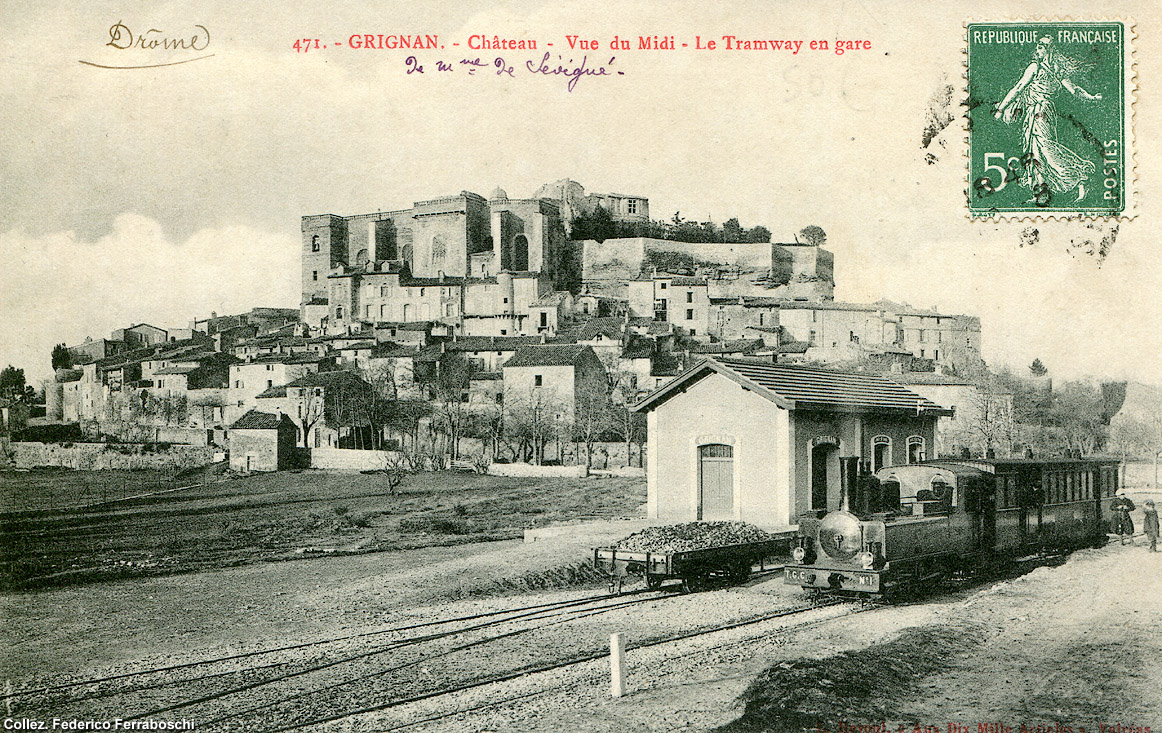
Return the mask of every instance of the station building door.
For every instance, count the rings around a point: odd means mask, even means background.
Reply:
[[[734,481],[733,446],[720,444],[711,444],[699,446],[699,469],[698,473],[699,489],[697,520],[734,520]]]

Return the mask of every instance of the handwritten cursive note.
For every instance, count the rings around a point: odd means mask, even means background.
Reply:
[[[528,60],[522,65],[512,65],[502,57],[495,57],[490,63],[480,58],[463,58],[454,63],[441,59],[435,61],[435,71],[439,73],[453,73],[459,70],[473,77],[479,71],[489,69],[493,70],[495,76],[517,78],[519,69],[525,69],[521,74],[554,77],[562,77],[566,82],[566,90],[572,93],[581,79],[587,77],[609,77],[617,75],[624,75],[624,72],[612,68],[616,61],[616,57],[610,57],[608,62],[599,66],[591,66],[588,57],[583,55],[578,63],[572,59],[564,60],[559,54],[554,62],[551,52],[545,52],[539,61]],[[411,55],[404,60],[407,75],[426,73],[426,69],[416,56]]]

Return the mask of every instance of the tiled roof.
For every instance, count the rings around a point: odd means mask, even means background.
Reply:
[[[420,321],[398,322],[383,321],[375,323],[374,329],[391,329],[402,330],[425,331],[430,329],[436,322],[430,321]]]
[[[405,346],[391,342],[387,342],[378,345],[372,352],[370,356],[374,359],[383,358],[398,358],[415,357],[419,352],[419,348],[414,346]]]
[[[248,362],[242,362],[242,364],[268,364],[272,363],[283,364],[297,364],[316,363],[331,358],[312,351],[305,352],[264,354],[257,356]]]
[[[834,371],[811,367],[777,364],[755,360],[722,358],[704,360],[668,384],[653,393],[640,403],[639,410],[652,407],[685,387],[688,381],[701,378],[710,369],[752,388],[757,393],[787,409],[815,409],[845,411],[879,410],[902,411],[912,414],[951,415],[950,411],[888,379],[877,375]]]
[[[354,372],[345,370],[323,372],[306,374],[286,384],[287,387],[356,387],[366,385],[366,381]]]
[[[542,344],[539,336],[462,336],[453,341],[447,342],[445,346],[447,351],[467,352],[484,351],[514,351],[521,347],[538,345]]]
[[[364,349],[371,349],[375,347],[376,343],[374,339],[364,339],[362,340],[352,341],[336,348],[339,350]]]
[[[652,355],[654,342],[650,339],[639,336],[634,336],[629,338],[628,342],[623,348],[621,355],[621,359],[629,359],[648,358]]]
[[[189,374],[201,367],[198,365],[187,365],[185,366],[173,366],[160,370],[154,372],[155,375],[166,375]]]
[[[575,334],[577,341],[589,341],[600,335],[610,338],[619,338],[624,326],[624,319],[613,317],[602,317],[592,319],[582,324]]]
[[[693,287],[700,286],[706,286],[707,282],[705,278],[700,277],[680,276],[672,277],[671,285],[676,286],[689,286]]]
[[[681,364],[677,357],[672,353],[663,351],[659,351],[654,354],[651,359],[651,376],[673,376],[677,374],[681,371]]]
[[[764,348],[765,344],[761,339],[742,339],[715,343],[692,343],[689,349],[690,353],[711,354],[745,353]]]
[[[915,410],[923,408],[942,409],[937,405],[892,381],[877,375],[832,371],[818,368],[764,363],[734,359],[721,359],[722,365],[782,397],[795,403],[879,407]]]
[[[525,346],[518,349],[512,358],[505,363],[504,368],[515,367],[554,366],[566,366],[576,364],[586,352],[593,354],[591,347],[575,344],[556,344],[552,345]]]
[[[284,414],[275,414],[262,412],[255,410],[250,410],[229,427],[233,430],[256,430],[277,429],[284,420],[293,425],[293,422]]]
[[[285,398],[287,395],[287,390],[286,386],[273,386],[268,388],[258,395],[257,396],[258,399],[276,398]]]

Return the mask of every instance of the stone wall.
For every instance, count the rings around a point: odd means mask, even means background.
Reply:
[[[81,470],[126,469],[146,469],[183,470],[212,463],[214,459],[214,448],[200,446],[174,445],[163,448],[157,448],[149,444],[66,443],[62,444],[49,443],[15,442],[10,446],[17,468],[32,468],[38,466],[57,466]]]
[[[311,468],[334,470],[380,470],[387,467],[389,460],[398,457],[398,453],[387,451],[361,450],[354,449],[324,448],[311,448]]]
[[[582,477],[585,469],[581,466],[540,466],[522,463],[504,464],[493,463],[489,465],[488,472],[491,475],[517,477]]]

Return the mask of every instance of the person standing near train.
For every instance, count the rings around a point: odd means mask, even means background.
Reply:
[[[1136,509],[1136,505],[1125,493],[1124,489],[1119,489],[1111,504],[1114,522],[1114,530],[1119,536],[1122,545],[1126,545],[1127,539],[1133,544],[1134,525],[1130,516],[1130,512]]]
[[[1153,500],[1146,500],[1143,507],[1144,511],[1143,529],[1149,541],[1149,549],[1152,553],[1157,551],[1157,542],[1159,535],[1159,518]]]

